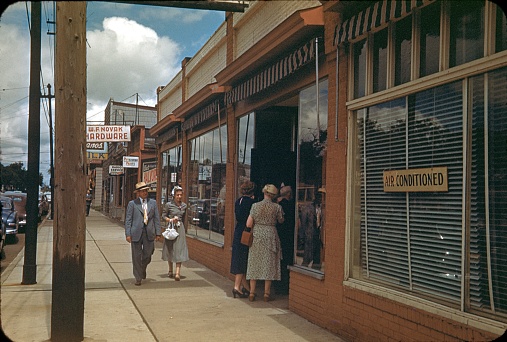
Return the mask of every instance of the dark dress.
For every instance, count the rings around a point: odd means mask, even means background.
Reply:
[[[251,207],[254,201],[251,197],[243,196],[235,201],[235,214],[237,223],[234,231],[234,235],[232,247],[232,251],[230,273],[235,274],[245,274],[247,269],[249,247],[241,244],[241,236],[246,226],[246,222],[250,212]]]

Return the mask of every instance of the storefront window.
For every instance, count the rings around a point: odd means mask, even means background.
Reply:
[[[161,189],[161,204],[164,205],[168,201],[172,199],[171,194],[172,189],[176,184],[181,186],[182,174],[182,154],[181,156],[182,148],[181,144],[163,152],[161,156],[162,156]]]
[[[431,5],[422,9],[420,17],[424,19],[421,20],[420,49],[420,59],[419,76],[422,77],[435,73],[439,71],[440,40],[440,6]]]
[[[239,193],[240,185],[246,180],[251,180],[250,176],[251,166],[251,152],[254,147],[255,127],[255,113],[251,113],[242,117],[238,121],[238,154],[237,152],[238,159],[236,176],[237,174],[237,192],[236,197],[240,197],[240,191]]]
[[[299,101],[299,124],[298,147],[298,176],[296,194],[296,198],[299,218],[296,231],[297,250],[295,264],[311,268],[320,271],[324,271],[325,226],[325,210],[326,198],[325,181],[327,133],[328,83],[327,79],[320,82],[317,95],[317,86],[312,86],[300,92]]]
[[[385,29],[375,34],[373,38],[374,42],[373,55],[373,91],[376,92],[384,90],[387,88],[387,81],[388,59],[387,47],[388,45],[388,31],[389,30]]]
[[[366,38],[361,41],[353,44],[353,49],[354,53],[353,57],[354,75],[354,82],[353,86],[354,92],[354,98],[362,97],[366,95],[366,50],[367,52]]]
[[[223,243],[226,187],[225,189],[226,165],[227,137],[226,126],[222,126],[188,141],[190,145],[189,171],[187,176],[188,182],[188,204],[187,215],[189,228],[188,233],[204,239],[216,242]]]
[[[451,1],[450,39],[450,67],[456,66],[484,57],[484,30],[485,22],[484,15],[485,1],[469,1],[465,7],[462,3]]]
[[[403,84],[410,81],[411,76],[412,36],[412,15],[394,24],[395,26],[395,85]]]
[[[458,307],[462,304],[466,311],[485,312],[505,317],[507,310],[507,254],[501,243],[507,239],[507,191],[507,158],[505,152],[505,138],[507,134],[505,94],[507,90],[507,67],[469,79],[451,83],[355,111],[353,171],[351,245],[351,274],[354,278],[372,282]],[[446,189],[426,188],[425,183],[416,189],[392,189],[406,180],[400,174],[432,172],[435,168],[446,168],[443,184],[447,182]],[[392,182],[386,174],[395,175]],[[462,87],[466,80],[468,87]]]

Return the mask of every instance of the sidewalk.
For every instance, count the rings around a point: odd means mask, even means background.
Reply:
[[[129,243],[125,241],[123,228],[98,212],[92,210],[87,218],[84,341],[256,341],[343,341],[336,336],[289,311],[287,297],[276,297],[275,301],[267,303],[260,301],[250,302],[246,299],[233,299],[231,291],[234,282],[191,260],[183,263],[180,282],[167,278],[167,263],[161,260],[161,243],[157,243],[153,258],[142,286],[134,286]],[[37,285],[21,285],[24,260],[24,250],[1,275],[1,319],[3,332],[13,341],[48,341],[51,335],[52,257],[53,250],[52,237],[52,221],[47,220],[41,225],[38,233],[37,256]]]

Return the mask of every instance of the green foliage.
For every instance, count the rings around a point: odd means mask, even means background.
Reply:
[[[5,190],[18,190],[26,193],[28,187],[27,172],[22,162],[18,162],[5,166],[0,163],[0,186]],[[43,183],[43,177],[42,173],[39,173],[39,177],[38,184],[40,187]]]

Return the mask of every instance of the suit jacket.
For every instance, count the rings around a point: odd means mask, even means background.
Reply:
[[[144,212],[140,198],[133,200],[128,203],[125,224],[125,233],[127,237],[130,236],[133,242],[138,242],[140,239],[142,234],[142,230],[146,229],[147,236],[148,240],[153,241],[157,235],[161,235],[160,217],[156,201],[148,198],[147,201],[148,223],[145,228],[144,227]]]

